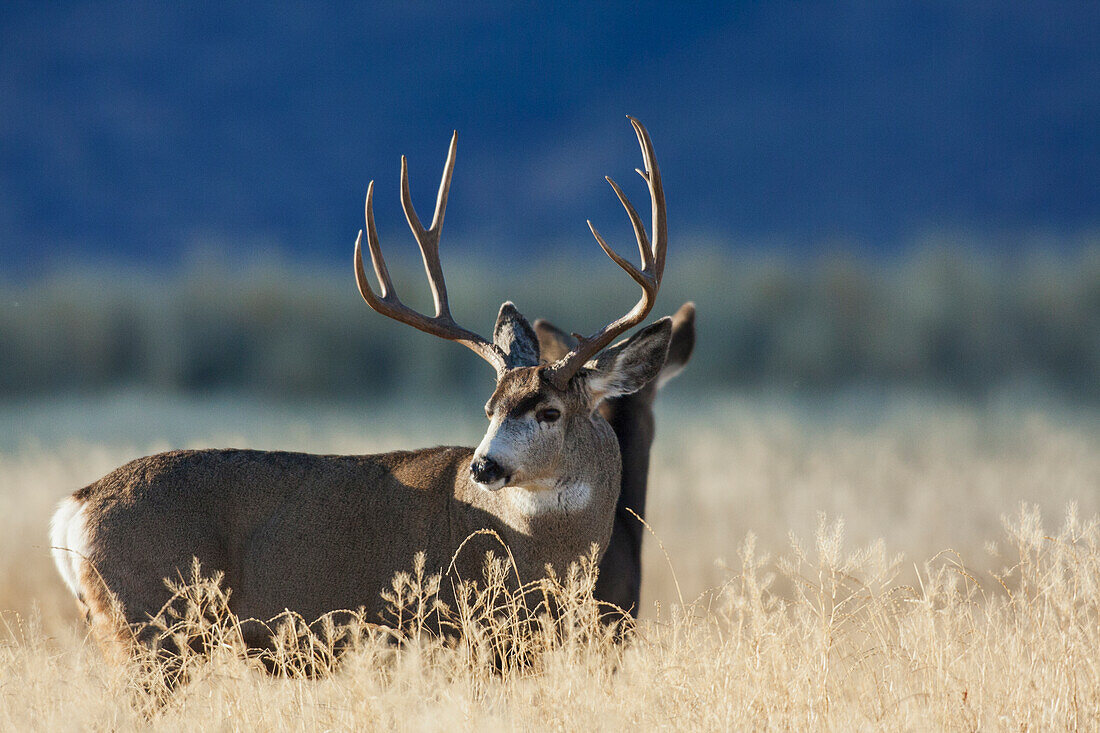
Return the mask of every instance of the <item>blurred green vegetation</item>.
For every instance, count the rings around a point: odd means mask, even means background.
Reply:
[[[806,262],[791,256],[695,250],[670,258],[656,315],[668,314],[688,299],[698,304],[698,348],[683,381],[690,387],[792,388],[816,392],[867,386],[941,389],[978,396],[1008,385],[1034,386],[1088,401],[1100,400],[1100,246],[1057,253],[1047,250],[1001,257],[957,248],[926,248],[900,260],[882,261],[831,253]],[[134,388],[183,393],[225,390],[292,396],[337,398],[350,394],[427,395],[486,385],[491,374],[474,355],[375,314],[359,298],[351,270],[311,270],[290,262],[228,263],[209,255],[168,276],[101,268],[55,271],[30,282],[0,284],[0,395],[9,398]],[[588,259],[490,268],[451,252],[444,254],[452,307],[460,324],[488,334],[499,303],[510,297],[529,318],[546,317],[568,330],[590,332],[628,309],[638,296],[633,283],[595,250]],[[425,310],[430,306],[427,285],[416,260],[395,254],[392,269],[403,301]]]

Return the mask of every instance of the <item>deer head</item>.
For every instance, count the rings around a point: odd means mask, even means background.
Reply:
[[[662,319],[627,340],[611,346],[613,341],[643,321],[652,308],[660,286],[667,245],[665,203],[659,170],[648,133],[638,121],[630,118],[642,151],[645,169],[637,171],[650,189],[653,243],[636,211],[614,180],[607,178],[630,218],[638,242],[642,265],[640,270],[613,250],[590,222],[591,232],[604,252],[642,287],[642,297],[629,312],[588,337],[576,335],[576,346],[555,362],[541,365],[538,338],[527,320],[510,301],[501,306],[490,341],[458,325],[451,316],[438,247],[455,159],[456,136],[452,137],[431,226],[425,229],[414,211],[409,190],[406,159],[402,156],[401,197],[406,218],[420,249],[434,300],[435,315],[430,318],[405,306],[397,296],[382,255],[373,217],[373,180],[368,187],[365,209],[367,243],[381,295],[375,293],[364,271],[361,230],[355,246],[355,272],[360,293],[369,306],[384,315],[439,337],[464,344],[488,362],[496,370],[496,386],[485,407],[490,424],[470,463],[470,478],[485,490],[495,491],[510,485],[534,491],[559,489],[564,477],[577,475],[578,464],[593,461],[594,421],[604,422],[595,410],[603,400],[639,390],[659,372],[666,358],[671,330],[671,319]]]

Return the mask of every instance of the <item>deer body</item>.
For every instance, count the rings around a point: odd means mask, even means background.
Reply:
[[[606,548],[618,485],[618,463],[612,431],[601,418],[591,429],[616,458],[590,474],[567,478],[586,498],[565,511],[544,510],[522,496],[527,490],[515,487],[488,493],[468,476],[474,449],[450,447],[359,456],[334,456],[243,450],[174,451],[132,461],[70,497],[66,513],[84,519],[83,532],[63,561],[83,575],[76,589],[84,608],[94,616],[109,615],[111,600],[102,592],[107,589],[121,600],[127,624],[138,625],[155,615],[170,597],[161,579],[187,573],[194,556],[206,572],[223,571],[230,590],[230,607],[240,618],[270,619],[288,609],[311,621],[333,610],[364,608],[373,621],[386,622],[381,594],[396,573],[410,569],[415,552],[425,552],[427,572],[446,573],[456,550],[469,535],[483,529],[494,530],[512,551],[521,579],[540,578],[547,563],[561,570],[588,551],[593,541]],[[474,538],[456,559],[454,571],[461,578],[478,579],[486,549],[502,552],[499,544],[486,536]],[[439,477],[433,485],[416,481],[423,474]]]
[[[560,572],[596,545],[600,553],[609,543],[622,465],[616,436],[598,410],[601,402],[641,389],[659,374],[669,348],[672,319],[664,318],[615,345],[610,343],[640,323],[652,309],[664,267],[667,233],[662,185],[647,131],[631,119],[642,149],[652,205],[652,246],[638,215],[615,183],[610,182],[634,225],[643,264],[640,270],[613,251],[593,227],[592,232],[604,251],[642,287],[642,297],[632,310],[548,363],[542,359],[536,331],[509,301],[500,308],[490,341],[458,325],[451,316],[437,247],[456,153],[453,137],[431,226],[424,229],[411,205],[405,162],[402,158],[402,204],[421,251],[436,307],[432,318],[411,310],[398,299],[381,253],[372,212],[373,181],[366,198],[366,240],[381,292],[376,295],[364,271],[361,230],[355,249],[355,273],[360,292],[371,309],[418,329],[469,347],[496,369],[496,386],[485,407],[490,426],[477,448],[436,448],[359,456],[330,456],[243,450],[174,451],[132,461],[63,501],[53,519],[51,538],[56,565],[101,639],[127,638],[137,625],[137,641],[154,645],[157,633],[144,624],[172,598],[163,580],[188,579],[194,557],[206,573],[223,572],[231,609],[240,617],[267,620],[289,609],[309,622],[333,611],[363,609],[375,620],[386,623],[383,594],[397,572],[411,569],[415,554],[424,551],[428,573],[453,571],[464,580],[479,579],[486,550],[503,551],[484,530],[495,532],[515,560],[519,583],[539,580],[550,566]],[[260,624],[248,628],[246,642],[263,647],[272,632]]]

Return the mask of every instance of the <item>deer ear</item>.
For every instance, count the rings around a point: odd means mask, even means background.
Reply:
[[[537,319],[533,325],[538,339],[540,350],[540,357],[544,363],[552,363],[562,358],[576,346],[576,339],[544,319]]]
[[[537,366],[539,362],[539,341],[527,319],[519,312],[510,300],[501,305],[494,329],[493,336],[494,344],[504,353],[506,366],[510,369],[527,366]]]
[[[678,375],[683,369],[691,357],[695,343],[695,307],[693,302],[687,302],[680,307],[672,317],[672,329],[669,349],[666,361],[657,378],[657,389],[661,388],[670,380]]]
[[[585,365],[588,371],[587,386],[594,399],[593,408],[605,399],[636,392],[657,376],[665,362],[668,353],[672,329],[672,318],[665,317],[645,328],[630,338],[609,347]]]

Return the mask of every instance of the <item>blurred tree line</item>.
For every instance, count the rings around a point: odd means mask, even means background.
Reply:
[[[944,389],[977,396],[1009,384],[1022,383],[1090,401],[1100,399],[1100,246],[1068,252],[1041,251],[1002,257],[949,248],[930,248],[893,262],[833,254],[802,262],[792,256],[698,251],[670,258],[656,316],[672,312],[683,300],[694,300],[698,307],[699,347],[683,381],[694,387],[789,388],[820,391],[866,386]],[[56,271],[29,282],[0,284],[0,395],[6,398],[138,388],[175,392],[244,391],[295,397],[338,397],[353,394],[441,393],[486,384],[491,376],[474,355],[375,314],[359,298],[351,271],[310,270],[293,264],[229,264],[210,257],[169,276],[101,269]],[[590,332],[627,310],[638,297],[634,286],[609,262],[564,260],[493,268],[451,252],[444,254],[452,305],[461,324],[487,335],[500,302],[510,297],[529,318],[548,317],[567,330]],[[403,300],[425,311],[430,307],[427,285],[416,261],[397,258],[392,268]]]

